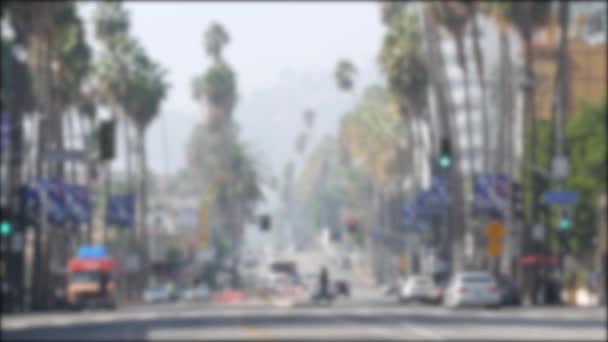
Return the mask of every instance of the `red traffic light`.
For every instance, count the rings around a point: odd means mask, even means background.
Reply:
[[[346,225],[348,229],[352,232],[357,230],[358,228],[358,220],[357,220],[354,218],[350,217],[346,219]]]

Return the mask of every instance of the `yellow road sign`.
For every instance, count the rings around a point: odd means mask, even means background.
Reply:
[[[400,271],[405,271],[407,268],[407,258],[405,256],[401,256],[399,260],[399,267]]]
[[[485,234],[487,238],[494,241],[502,239],[505,233],[505,230],[503,226],[498,221],[494,220],[493,220],[488,223],[488,224],[485,229]]]
[[[497,257],[501,255],[502,251],[502,244],[500,243],[488,243],[486,247],[486,255],[492,257]]]

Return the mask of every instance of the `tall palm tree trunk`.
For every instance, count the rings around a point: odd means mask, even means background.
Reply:
[[[469,165],[469,172],[464,174],[462,178],[463,184],[460,185],[463,189],[462,208],[463,222],[464,224],[462,228],[463,237],[466,237],[473,233],[472,226],[472,218],[470,214],[470,205],[468,195],[471,191],[472,178],[475,170],[474,155],[474,145],[473,114],[471,109],[470,84],[465,51],[464,38],[461,34],[455,37],[457,49],[458,63],[463,74],[464,92],[464,105],[467,124],[466,132],[468,144],[468,149],[463,149],[457,139],[453,140],[452,146],[456,145],[456,150],[460,150],[461,162],[465,159]],[[464,245],[456,251],[462,253],[464,258]],[[467,263],[467,259],[463,258],[460,262]],[[453,136],[457,137],[458,133]]]
[[[481,33],[478,26],[477,14],[474,8],[471,16],[473,39],[473,50],[479,86],[480,86],[480,99],[483,127],[482,137],[483,153],[483,171],[488,172],[490,164],[489,162],[491,153],[489,150],[490,145],[489,142],[489,116],[486,98],[486,86],[484,70],[484,60],[480,45],[480,40],[479,38]]]
[[[137,239],[140,247],[139,249],[142,260],[141,265],[142,265],[141,276],[138,283],[140,289],[142,289],[147,280],[149,268],[148,257],[148,235],[146,218],[147,208],[147,160],[145,144],[145,129],[137,126],[136,135],[136,144],[138,160],[138,172],[136,198],[136,205],[135,222]]]
[[[515,95],[513,89],[512,65],[508,32],[506,28],[501,28],[499,33],[500,47],[499,77],[497,86],[498,94],[498,110],[499,118],[498,135],[496,147],[496,157],[494,160],[494,169],[507,175],[510,181],[514,180],[513,168],[514,164],[513,146],[514,140],[514,114],[513,116]],[[501,266],[503,274],[511,274],[512,260],[509,249],[505,249],[502,258]],[[510,205],[509,204],[506,213],[505,221],[509,230],[515,232],[515,226]],[[510,233],[505,238],[505,244],[507,247],[511,243],[519,244],[519,241],[509,241],[515,236]]]
[[[439,122],[441,126],[441,134],[450,140],[453,146],[457,145],[455,130],[455,125],[450,114],[454,112],[453,104],[451,100],[450,93],[444,88],[448,84],[445,72],[445,64],[443,60],[440,43],[440,37],[434,26],[429,24],[430,19],[427,11],[423,11],[424,19],[424,36],[427,42],[426,45],[429,53],[430,65],[429,69],[431,78],[431,85],[435,92],[438,106]],[[461,152],[459,148],[452,148],[454,163],[448,171],[448,193],[453,203],[448,207],[448,222],[445,223],[450,226],[446,229],[447,235],[445,241],[447,241],[445,253],[451,261],[450,269],[455,270],[460,270],[464,266],[461,251],[463,247],[463,235],[461,231],[464,224],[464,213],[465,209],[464,205],[463,178],[461,164]]]
[[[525,31],[522,35],[524,43],[526,85],[524,97],[524,113],[525,117],[524,126],[524,138],[529,134],[529,142],[524,150],[528,154],[529,158],[523,158],[533,165],[537,164],[536,152],[537,140],[537,134],[536,121],[534,107],[534,79],[535,81],[533,66],[534,61],[532,47],[532,38],[530,32]],[[529,253],[534,248],[531,233],[531,227],[538,222],[538,194],[535,193],[537,183],[534,171],[529,171],[525,170],[529,177],[533,194],[531,203],[530,220],[523,226],[523,247],[524,253]],[[534,301],[532,290],[533,275],[529,270],[524,276],[524,297],[529,301]]]

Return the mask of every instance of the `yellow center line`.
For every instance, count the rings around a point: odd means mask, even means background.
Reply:
[[[252,325],[242,324],[241,323],[241,328],[249,335],[253,337],[257,340],[266,342],[267,341],[276,341],[276,339],[274,339],[263,330],[259,328]]]

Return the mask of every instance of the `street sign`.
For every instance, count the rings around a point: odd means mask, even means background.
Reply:
[[[485,228],[484,233],[487,239],[486,248],[486,255],[492,257],[496,257],[500,255],[502,251],[502,240],[505,234],[505,230],[503,226],[499,222],[495,220],[491,220]]]
[[[407,258],[405,256],[401,256],[399,259],[399,269],[402,273],[403,272],[407,270]]]
[[[499,257],[502,251],[502,246],[500,242],[496,243],[489,243],[486,247],[486,255],[492,257]]]
[[[493,240],[501,240],[505,233],[505,230],[503,226],[499,222],[495,220],[491,220],[486,227],[485,232],[486,237],[487,237]]]
[[[564,191],[547,191],[542,194],[542,199],[544,204],[553,204],[568,205],[573,204],[577,201],[578,193],[574,191],[562,190]]]
[[[43,154],[43,160],[51,162],[74,161],[82,161],[86,160],[86,152],[82,150],[64,150],[62,151],[45,151]]]
[[[551,164],[551,175],[554,180],[564,180],[568,176],[569,170],[569,165],[568,160],[566,156],[557,156],[552,159]]]

